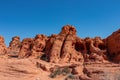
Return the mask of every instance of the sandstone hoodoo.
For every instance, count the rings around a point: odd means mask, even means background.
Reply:
[[[36,35],[35,38],[26,38],[21,41],[23,42],[20,42],[20,37],[17,36],[13,37],[8,48],[6,48],[4,41],[4,39],[1,35],[0,40],[0,54],[10,53],[14,53],[18,54],[18,57],[21,58],[26,58],[30,57],[34,58],[38,58],[40,59],[42,57],[47,58],[45,59],[49,62],[56,63],[60,63],[79,62],[81,63],[86,62],[102,62],[107,61],[120,62],[120,44],[120,29],[108,37],[104,39],[102,39],[99,37],[92,38],[86,37],[88,38],[83,39],[77,36],[77,31],[74,26],[69,25],[65,25],[67,26],[64,26],[59,34],[52,34],[52,35],[47,37],[47,36],[40,34]]]
[[[61,32],[57,35],[51,36],[46,44],[46,48],[45,51],[46,55],[50,62],[58,63],[59,62],[79,62],[83,63],[85,61],[93,61],[93,62],[95,61],[102,62],[106,60],[107,58],[106,51],[107,53],[106,49],[106,46],[103,40],[99,37],[95,37],[94,39],[88,38],[83,39],[79,38],[76,34],[76,30],[75,27],[68,25],[67,25],[63,27]]]
[[[9,45],[9,47],[6,47],[4,40],[4,39],[1,35],[0,37],[0,80],[8,80],[8,78],[12,76],[13,80],[26,80],[30,78],[32,78],[30,80],[81,80],[107,80],[105,79],[114,80],[119,80],[120,78],[118,73],[120,73],[120,62],[120,29],[112,33],[111,35],[104,39],[98,36],[94,38],[86,37],[87,38],[82,38],[77,36],[77,31],[74,26],[69,25],[65,25],[61,30],[59,34],[52,34],[51,36],[47,36],[42,34],[38,34],[33,38],[26,38],[21,41],[20,42],[20,37],[16,36],[12,38],[12,40]],[[19,78],[15,77],[18,76],[23,76]],[[41,78],[40,79],[36,78],[36,76]],[[26,68],[22,69],[21,66]],[[1,66],[4,66],[3,69]],[[28,77],[28,78],[25,77],[29,76]],[[19,74],[21,75],[16,75]]]
[[[50,37],[48,41],[51,41],[46,44],[46,49],[46,53],[50,62],[58,63],[59,62],[77,62],[77,61],[81,62],[82,61],[83,63],[83,58],[82,54],[75,49],[76,37],[77,37],[76,34],[76,29],[72,26],[66,25],[68,26],[65,26],[63,27],[61,32],[57,35]],[[47,47],[47,46],[49,46],[51,47]],[[50,51],[47,51],[48,50]]]
[[[0,54],[5,54],[7,49],[5,44],[4,39],[1,35],[0,38]]]
[[[9,45],[7,52],[11,54],[18,54],[20,50],[21,42],[20,41],[20,37],[18,36],[16,36],[12,38],[12,40]]]
[[[21,43],[20,52],[19,50],[18,57],[21,58],[26,58],[30,56],[31,54],[31,45],[33,42],[33,38],[27,38],[23,39],[23,41]]]
[[[35,58],[40,57],[44,54],[43,52],[45,48],[47,39],[47,36],[38,34],[39,35],[35,35],[37,36],[35,37],[33,42],[31,46],[31,56]]]

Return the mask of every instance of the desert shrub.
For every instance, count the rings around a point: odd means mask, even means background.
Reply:
[[[70,73],[70,71],[69,67],[64,67],[66,68],[57,68],[54,72],[49,75],[51,78],[54,78],[58,75],[66,75]]]
[[[70,71],[69,67],[65,67],[64,69],[63,67],[62,73],[63,73],[67,74],[71,72]]]
[[[51,78],[54,78],[58,75],[62,74],[62,72],[60,68],[57,69],[52,73],[49,75]]]
[[[69,73],[65,79],[66,80],[76,80],[75,77],[75,75],[74,75],[70,73],[70,75]]]
[[[69,74],[67,77],[71,79],[74,79],[76,77],[72,74]]]

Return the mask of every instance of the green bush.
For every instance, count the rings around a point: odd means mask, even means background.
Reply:
[[[69,67],[65,67],[64,69],[63,67],[62,73],[65,74],[71,73],[70,72],[70,71]]]
[[[51,78],[54,78],[58,75],[62,74],[62,72],[60,68],[57,69],[52,73],[49,75]]]

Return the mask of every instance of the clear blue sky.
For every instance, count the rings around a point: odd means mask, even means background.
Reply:
[[[67,25],[65,24],[70,24],[76,27],[77,29],[77,34],[78,36],[83,38],[88,36],[91,37],[100,36],[103,38],[107,37],[109,35],[114,31],[115,31],[120,28],[120,0],[0,0],[0,35],[4,36],[7,46],[11,40],[12,37],[17,35],[21,37],[21,40],[26,37],[33,37],[37,34],[43,34],[50,35],[53,33],[54,33],[56,34],[60,32],[62,26]]]

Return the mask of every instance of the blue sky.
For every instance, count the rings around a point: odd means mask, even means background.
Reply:
[[[115,31],[120,28],[120,0],[0,0],[0,35],[4,36],[7,46],[11,40],[12,37],[17,35],[21,37],[21,41],[24,38],[29,37],[33,37],[37,34],[43,34],[50,35],[54,33],[57,34],[59,33],[63,25],[70,24],[76,27],[77,31],[77,35],[82,38],[89,36],[90,37],[100,36],[103,38],[107,37],[109,35],[114,31]]]

